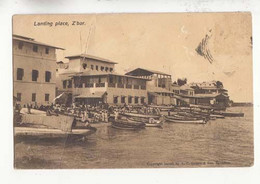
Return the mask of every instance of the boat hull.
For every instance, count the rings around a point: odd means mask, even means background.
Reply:
[[[207,122],[204,120],[196,120],[182,119],[177,119],[173,118],[165,117],[165,120],[168,122],[177,123],[192,124],[204,124]]]

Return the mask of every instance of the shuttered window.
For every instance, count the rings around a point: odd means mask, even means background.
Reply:
[[[24,75],[24,69],[20,68],[17,68],[17,80],[22,80]]]
[[[39,72],[37,71],[39,70],[32,70],[32,81],[37,81]]]
[[[51,76],[51,72],[47,71],[45,73],[45,82],[50,82]]]

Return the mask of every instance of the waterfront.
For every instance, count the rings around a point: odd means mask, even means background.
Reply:
[[[229,167],[238,166],[249,166],[253,165],[254,156],[253,143],[253,107],[235,107],[230,110],[245,113],[245,117],[228,118],[211,121],[204,125],[192,124],[186,124],[164,123],[163,128],[148,128],[137,131],[129,131],[114,129],[108,123],[92,124],[98,129],[95,133],[89,136],[85,142],[78,141],[68,142],[63,139],[28,139],[20,138],[15,140],[15,167],[18,168],[142,168],[165,167],[220,167],[225,166]]]

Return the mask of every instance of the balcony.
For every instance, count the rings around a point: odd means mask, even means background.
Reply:
[[[132,85],[128,84],[126,84],[126,88],[128,89],[132,89]]]
[[[96,83],[96,87],[105,87],[105,83]]]
[[[94,84],[92,83],[85,83],[85,88],[93,88],[94,86]]]
[[[141,86],[142,91],[143,90],[146,90],[146,86]]]
[[[124,88],[124,84],[120,83],[117,83],[117,87],[120,88]]]
[[[114,83],[108,83],[108,87],[111,87],[115,88],[116,86],[116,84]]]
[[[139,89],[139,85],[134,85],[134,89]]]

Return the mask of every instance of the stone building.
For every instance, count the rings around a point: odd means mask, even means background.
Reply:
[[[13,35],[13,94],[16,98],[17,102],[23,106],[27,104],[38,105],[45,105],[50,104],[55,97],[56,77],[56,49],[64,49],[47,44],[36,41],[32,38],[17,35]]]

